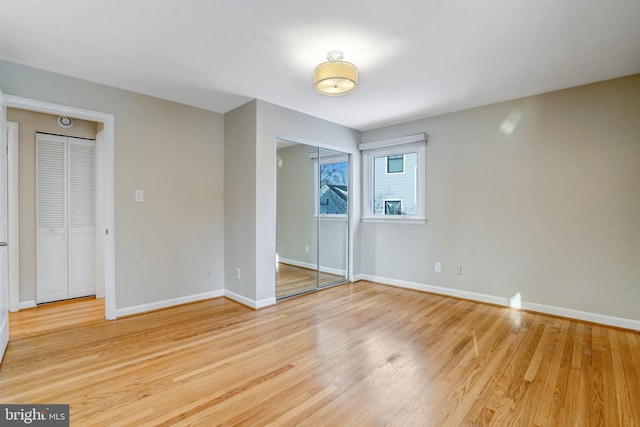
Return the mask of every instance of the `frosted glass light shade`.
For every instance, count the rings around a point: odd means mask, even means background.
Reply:
[[[316,66],[314,74],[314,84],[316,91],[323,95],[334,96],[344,95],[352,92],[357,89],[358,81],[358,75],[356,66],[348,62],[336,60],[331,60]]]

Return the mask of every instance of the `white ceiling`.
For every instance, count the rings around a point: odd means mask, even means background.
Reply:
[[[7,60],[223,113],[256,98],[361,130],[631,74],[640,72],[640,0],[340,0],[309,1],[299,0],[0,0],[0,58]],[[312,81],[313,67],[324,61],[329,50],[343,50],[346,60],[358,65],[361,80],[357,92],[343,97],[325,97],[314,92]]]

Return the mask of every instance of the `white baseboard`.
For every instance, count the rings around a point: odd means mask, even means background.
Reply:
[[[258,309],[270,306],[276,304],[276,298],[270,298],[257,301],[243,296],[234,292],[227,290],[224,291],[224,296],[241,304],[254,309]]]
[[[11,312],[15,312],[19,311],[20,307],[20,305],[19,298],[15,297],[17,298],[11,298],[9,304],[9,311]]]
[[[535,303],[531,302],[523,301],[521,307],[522,309],[532,311],[580,320],[605,325],[640,331],[640,320],[637,320],[612,316],[596,313],[582,311],[568,308],[558,307]]]
[[[310,269],[315,270],[317,265],[313,264],[300,261],[283,258],[278,258],[279,262],[295,266]],[[319,268],[320,272],[328,273],[345,277],[347,271],[325,266],[320,266]]]
[[[276,304],[277,302],[276,298],[274,296],[273,298],[269,298],[261,300],[256,301],[256,307],[254,308],[259,309],[271,306]]]
[[[448,288],[440,287],[424,284],[364,274],[361,274],[354,277],[354,281],[363,280],[394,286],[471,300],[493,304],[513,308],[526,310],[584,321],[611,326],[635,330],[640,330],[640,320],[624,318],[577,310],[572,309],[541,304],[525,301],[518,301],[518,306],[513,306],[510,298],[496,296]]]
[[[159,309],[166,308],[182,304],[204,300],[224,296],[224,290],[218,290],[209,292],[192,295],[166,300],[130,307],[117,309],[116,312],[116,317],[120,317],[135,314],[146,312]]]
[[[19,303],[19,310],[27,309],[36,307],[37,305],[35,301],[33,300],[29,300],[31,301],[24,301]]]

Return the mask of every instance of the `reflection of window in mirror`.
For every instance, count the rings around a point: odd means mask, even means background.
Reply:
[[[322,215],[346,215],[348,202],[348,162],[344,161],[332,163],[321,162],[320,166],[319,201],[320,208],[318,212]]]

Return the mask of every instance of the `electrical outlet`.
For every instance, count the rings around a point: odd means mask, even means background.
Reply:
[[[309,246],[305,246],[305,253],[307,253],[308,255],[310,248],[309,250]]]
[[[441,262],[435,262],[435,264],[434,268],[435,272],[440,272],[442,271],[442,267]]]
[[[241,275],[240,268],[237,267],[235,271],[235,275],[236,279],[240,279]]]
[[[455,268],[455,274],[458,275],[462,275],[462,266],[460,265],[456,265]]]

